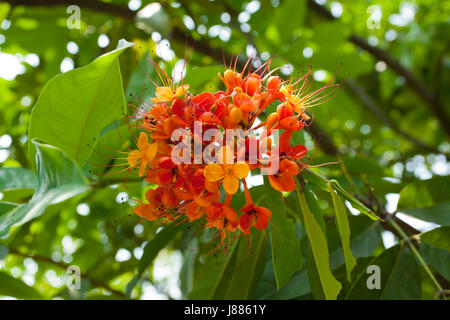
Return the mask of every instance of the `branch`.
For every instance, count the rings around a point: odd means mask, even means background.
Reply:
[[[60,262],[55,261],[50,258],[42,256],[24,253],[10,248],[9,253],[15,255],[25,258],[31,258],[38,261],[54,265],[62,269],[66,270],[70,265]],[[121,297],[127,299],[126,295],[122,292],[114,289],[107,285],[96,280],[92,278],[86,274],[80,274],[80,276],[86,279],[96,287],[100,287],[105,289],[116,295]]]
[[[96,11],[104,13],[108,13],[115,16],[119,16],[128,19],[134,19],[136,12],[130,10],[129,8],[122,6],[95,0],[33,0],[3,0],[0,2],[5,2],[10,4],[13,6],[18,6],[20,5],[37,7],[44,6],[65,6],[76,5],[82,8],[87,8]]]
[[[351,80],[347,80],[346,83],[349,88],[350,88],[363,103],[365,107],[371,111],[379,120],[383,122],[394,131],[401,136],[412,143],[424,150],[435,153],[440,153],[440,151],[436,148],[427,144],[424,142],[412,136],[398,127],[392,119],[387,115],[384,112],[369,95],[365,92],[364,88],[357,84]]]
[[[348,40],[357,46],[366,51],[377,59],[383,61],[395,72],[403,77],[408,85],[428,106],[434,114],[448,136],[450,136],[450,121],[443,107],[438,100],[436,95],[431,91],[410,71],[401,65],[402,64],[387,52],[381,49],[371,45],[363,38],[357,35],[351,35]],[[337,19],[324,7],[319,5],[313,0],[308,0],[308,6],[320,15],[328,20],[332,20]]]

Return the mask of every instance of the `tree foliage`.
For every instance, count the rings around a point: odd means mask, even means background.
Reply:
[[[80,10],[80,28],[68,28],[68,2],[61,0],[45,1],[45,6],[30,0],[0,1],[0,296],[22,299],[127,299],[152,298],[199,299],[425,299],[444,298],[450,286],[449,177],[450,132],[449,85],[449,5],[428,0],[356,2],[299,0],[207,1],[72,1]],[[213,234],[200,223],[162,224],[142,220],[133,213],[134,199],[142,199],[149,186],[133,173],[110,174],[119,150],[134,144],[134,131],[128,125],[138,101],[153,98],[158,74],[147,58],[154,60],[175,77],[186,59],[186,81],[194,92],[213,91],[223,88],[216,76],[233,62],[239,70],[250,55],[260,62],[268,61],[287,79],[301,76],[312,65],[314,90],[333,80],[345,84],[338,94],[325,103],[312,108],[313,123],[295,137],[297,143],[308,146],[309,165],[298,178],[296,191],[287,194],[273,190],[267,181],[256,181],[251,190],[255,202],[272,210],[272,222],[267,231],[236,239],[223,252],[217,249]],[[75,264],[81,271],[81,289],[67,287],[67,268]],[[380,289],[368,289],[368,266],[381,267]],[[238,193],[231,204],[238,210],[244,203],[244,195]]]

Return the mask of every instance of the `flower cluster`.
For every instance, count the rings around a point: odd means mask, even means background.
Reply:
[[[145,201],[135,207],[135,213],[148,220],[191,221],[205,218],[207,228],[217,228],[224,239],[229,232],[241,231],[248,234],[252,227],[261,230],[266,229],[272,215],[269,209],[257,206],[253,203],[250,191],[245,180],[251,170],[256,170],[268,176],[271,186],[278,191],[290,192],[296,187],[294,178],[300,171],[298,159],[304,158],[308,151],[304,145],[291,146],[290,142],[294,132],[302,129],[310,118],[306,113],[307,108],[317,103],[329,94],[319,95],[332,85],[308,93],[308,74],[296,81],[285,81],[269,72],[267,64],[251,73],[248,69],[250,60],[240,73],[230,69],[219,75],[226,89],[222,91],[191,94],[187,84],[176,84],[154,63],[164,84],[156,88],[156,95],[149,110],[138,114],[140,133],[137,143],[137,148],[128,154],[128,166],[139,170],[139,176],[144,177],[147,182],[157,185],[157,189],[149,189],[145,195]],[[245,135],[239,139],[241,143],[235,147],[216,135],[209,141],[203,141],[202,134],[211,129],[226,133],[230,130],[240,130],[244,133],[259,129],[263,130],[259,136]],[[246,202],[239,215],[231,206],[232,197],[238,192],[241,182],[245,195]],[[208,148],[215,161],[195,161],[195,152],[204,153]],[[267,114],[267,106],[277,107],[275,112]],[[274,133],[279,134],[278,144],[274,143]],[[183,134],[173,134],[182,129]]]

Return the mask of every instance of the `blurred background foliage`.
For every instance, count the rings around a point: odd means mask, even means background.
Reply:
[[[340,161],[345,165],[327,165],[314,170],[337,181],[381,217],[395,219],[417,248],[441,287],[449,289],[450,242],[448,228],[450,212],[449,152],[450,148],[449,87],[450,83],[449,26],[450,2],[426,0],[347,1],[313,0],[206,0],[153,2],[145,0],[9,0],[0,2],[0,223],[5,223],[8,212],[30,201],[35,189],[41,190],[35,174],[35,149],[28,134],[31,112],[46,83],[54,76],[88,64],[99,56],[115,49],[120,38],[136,44],[120,54],[120,74],[127,103],[136,103],[136,97],[148,98],[154,94],[154,85],[146,76],[157,78],[145,56],[166,64],[169,71],[177,73],[187,57],[186,81],[195,92],[223,88],[215,75],[239,53],[236,63],[239,69],[251,55],[256,66],[272,58],[272,68],[280,67],[279,73],[286,78],[300,76],[312,66],[313,88],[322,86],[334,77],[346,85],[335,98],[311,110],[315,122],[297,140],[310,148],[311,165]],[[72,161],[41,146],[41,157],[54,161],[54,166],[74,166],[71,183],[82,183],[80,189],[62,201],[48,200],[40,217],[14,227],[0,239],[0,296],[17,298],[114,299],[248,298],[263,299],[323,299],[305,232],[297,213],[301,210],[294,194],[284,197],[287,216],[294,222],[301,249],[299,268],[278,291],[273,271],[270,239],[256,234],[253,242],[259,253],[250,254],[242,240],[231,263],[221,251],[215,252],[211,234],[197,225],[161,229],[157,223],[143,223],[133,214],[129,197],[141,198],[147,186],[130,176],[126,188],[121,184],[123,176],[96,177],[105,170],[91,165],[105,160],[92,152],[88,164],[80,164],[83,175],[90,178],[86,186]],[[371,221],[350,206],[351,248],[358,263],[352,273],[352,283],[347,283],[341,244],[335,226],[333,204],[329,193],[314,187],[316,210],[323,217],[333,273],[344,286],[338,298],[434,299],[437,289],[424,268],[404,245],[399,232],[386,223]],[[130,134],[119,112],[116,125],[98,128],[103,144],[119,149],[123,146],[114,127],[128,140]],[[383,270],[383,290],[371,292],[365,288],[365,267],[369,264],[379,264]],[[66,268],[71,265],[79,266],[81,273],[81,289],[68,289]],[[49,116],[34,124],[35,133],[58,125],[58,118]],[[79,28],[70,29],[67,24],[74,11],[67,11],[71,4],[81,8]],[[262,204],[266,196],[261,179],[255,177],[252,191]],[[60,96],[61,104],[69,106],[77,102],[70,96]],[[105,99],[121,90],[104,91]],[[43,201],[35,194],[32,201]]]

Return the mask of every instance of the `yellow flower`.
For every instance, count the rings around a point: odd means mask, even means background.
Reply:
[[[170,102],[175,98],[179,97],[185,94],[189,87],[189,85],[184,85],[176,87],[176,89],[172,84],[171,86],[157,87],[156,90],[156,97],[152,99],[152,103]]]
[[[304,103],[307,97],[302,98],[298,95],[292,94],[293,90],[292,86],[288,85],[287,86],[283,86],[280,91],[284,94],[286,101],[291,104],[294,108],[295,112],[300,114],[305,120],[309,120],[311,118],[304,112],[306,109],[306,107]]]
[[[147,133],[141,132],[139,136],[138,143],[138,150],[132,150],[128,156],[128,163],[132,169],[140,165],[139,170],[139,176],[141,177],[144,175],[148,162],[152,161],[155,157],[157,152],[157,143],[149,144],[148,137]]]
[[[228,148],[222,148],[219,152],[219,163],[208,164],[204,170],[204,175],[206,180],[212,182],[217,182],[222,181],[223,186],[226,193],[231,194],[235,194],[239,187],[239,179],[242,179],[248,176],[249,171],[249,167],[247,163],[231,163],[230,158],[231,153]],[[228,161],[224,160],[227,159]]]

